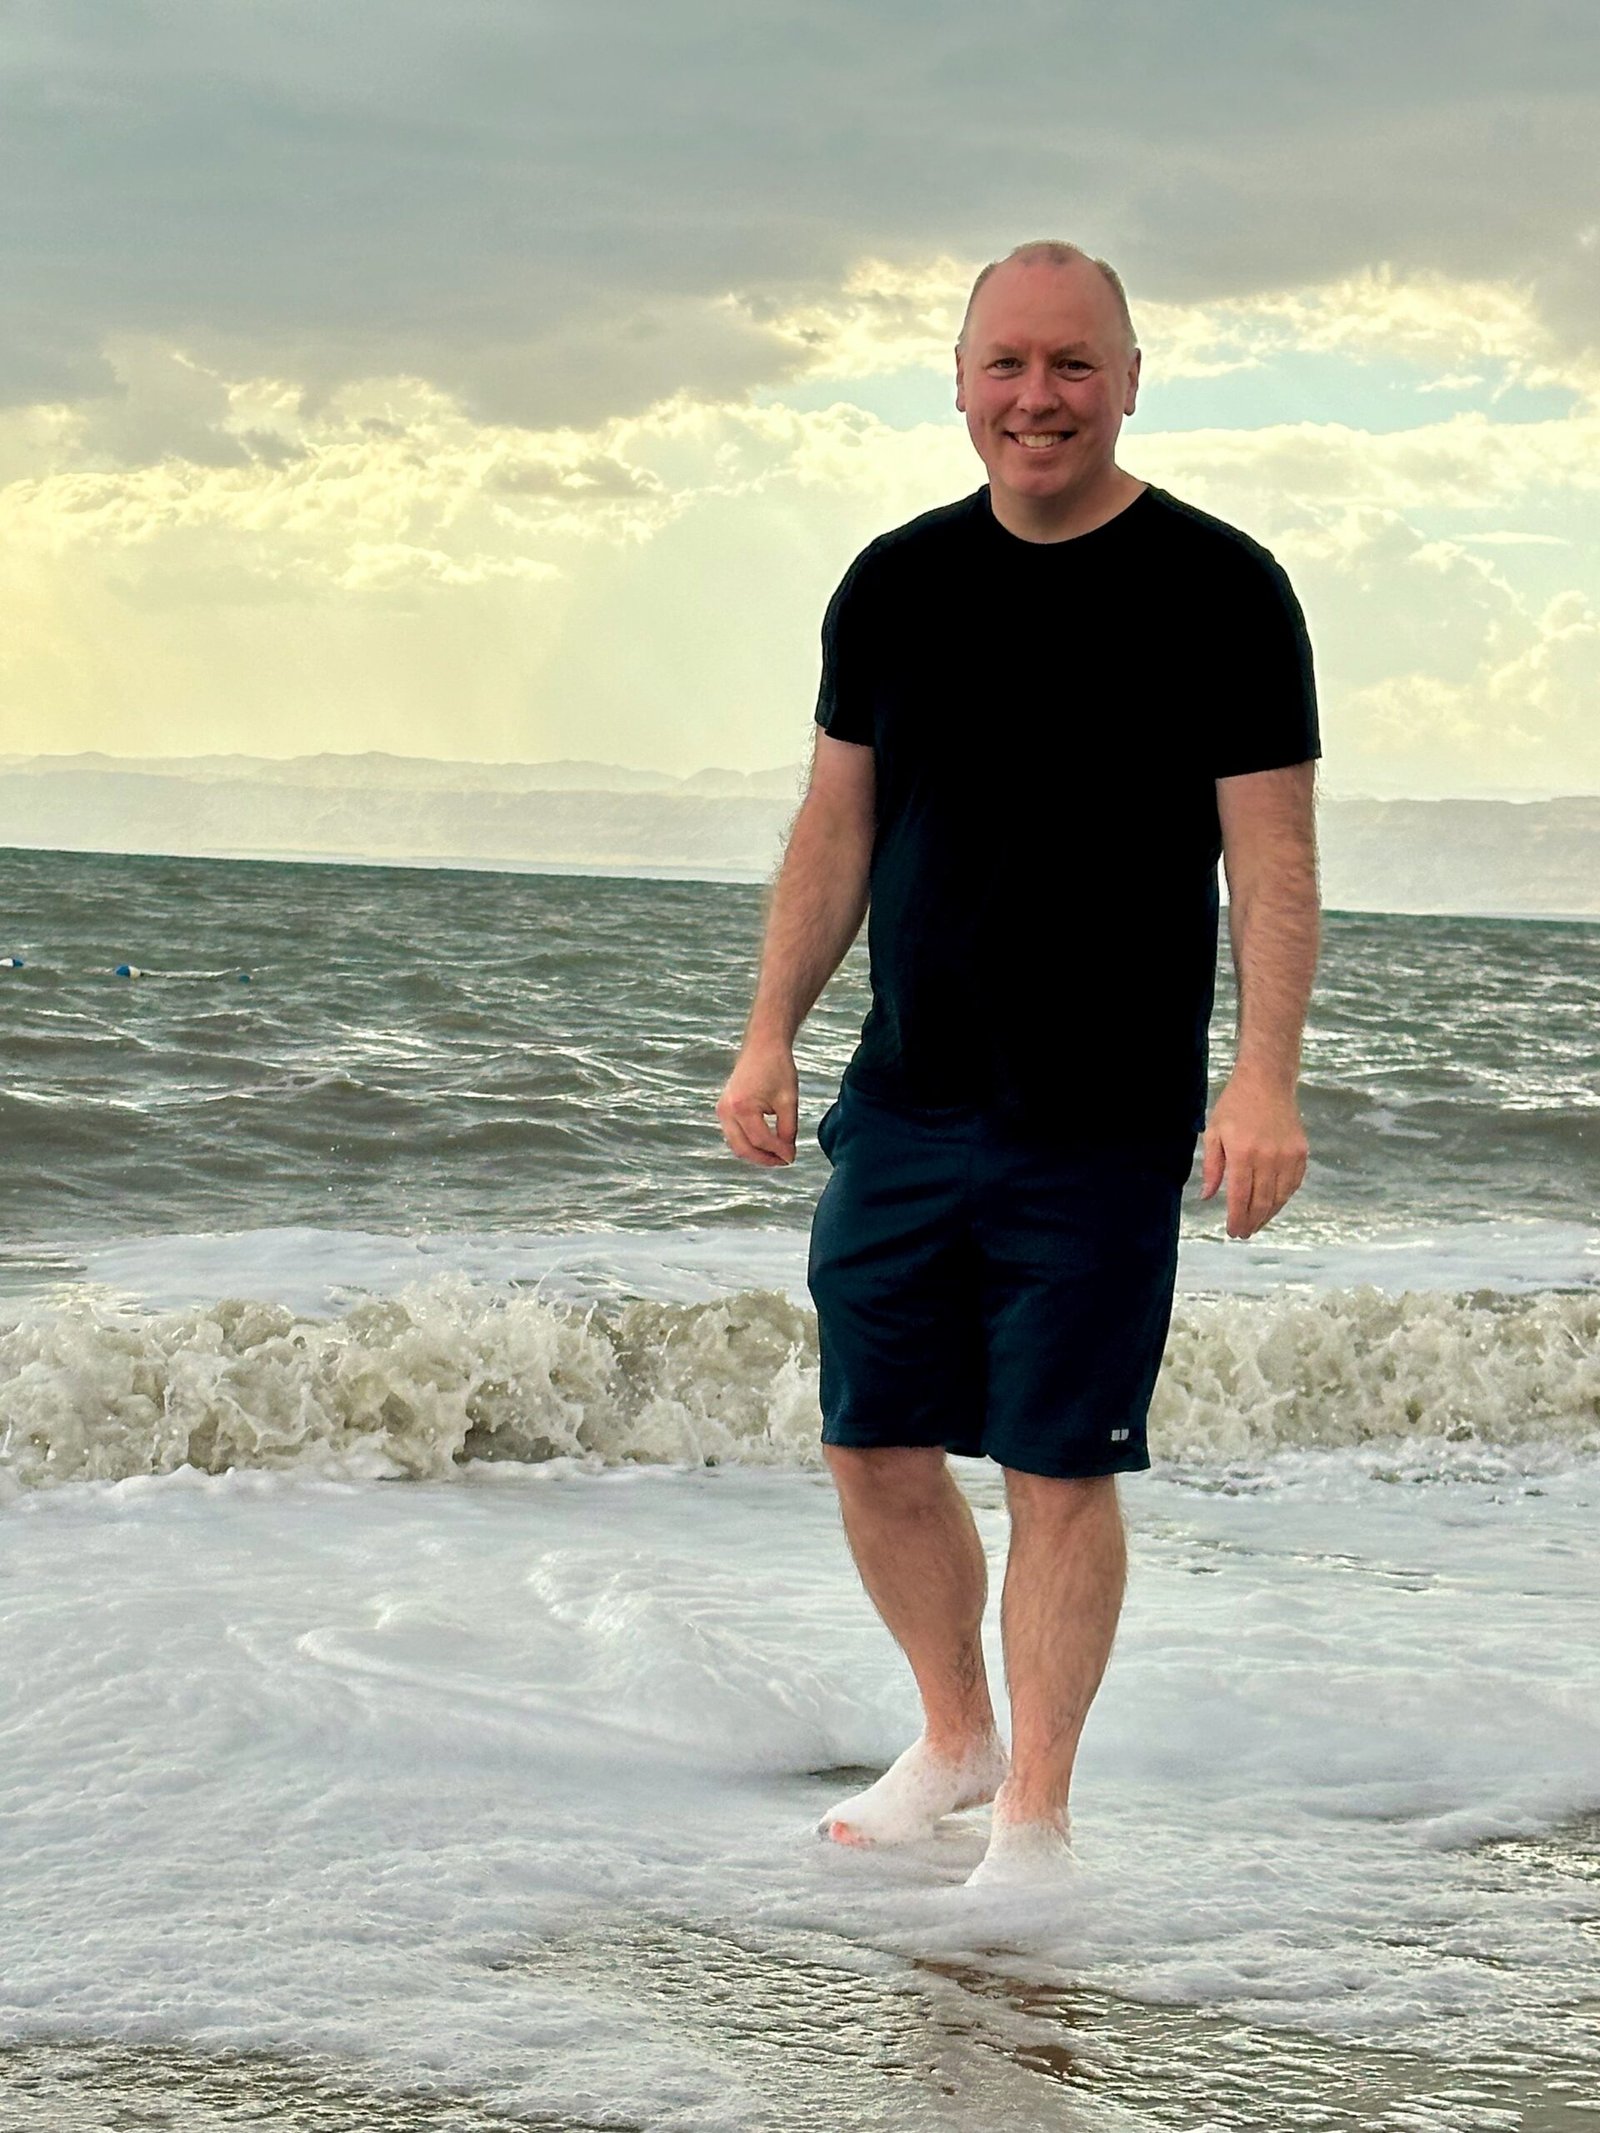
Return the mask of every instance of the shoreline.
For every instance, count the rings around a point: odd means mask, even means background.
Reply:
[[[619,2037],[640,2027],[692,2036],[722,2097],[749,2095],[751,2133],[807,2133],[816,2126],[965,2129],[987,2120],[1017,2133],[1058,2133],[1067,2111],[1076,2133],[1190,2133],[1202,2101],[1207,2133],[1276,2133],[1307,2118],[1330,2133],[1356,2132],[1400,2112],[1413,2133],[1501,2133],[1513,2111],[1519,2133],[1577,2133],[1575,2110],[1593,2070],[1580,2059],[1531,2071],[1485,2055],[1431,2058],[1170,2005],[1123,1999],[1044,1966],[987,1957],[903,1957],[822,1934],[765,1934],[641,1914],[512,1947],[486,1961],[511,1990],[544,1980],[614,2001]],[[50,2124],[53,2133],[99,2133],[109,2109],[157,2108],[171,2133],[222,2133],[246,2121],[266,2133],[598,2133],[646,2133],[651,2115],[612,2116],[588,2069],[570,2085],[607,2113],[599,2120],[529,2096],[562,2087],[559,2051],[530,2044],[513,2089],[386,2079],[382,2065],[328,2055],[159,2041],[33,2037],[0,2044],[0,2128]],[[37,2115],[13,2120],[6,2107],[21,2101]],[[529,2037],[549,2019],[530,2006]],[[1584,1841],[1593,1852],[1600,1824],[1590,1821]]]

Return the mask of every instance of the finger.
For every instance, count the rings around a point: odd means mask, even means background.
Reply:
[[[792,1161],[795,1155],[799,1121],[798,1114],[798,1096],[786,1095],[780,1098],[776,1106],[776,1137],[788,1161]]]
[[[722,1136],[741,1162],[757,1162],[768,1172],[781,1167],[783,1156],[775,1156],[763,1148],[754,1148],[736,1126],[725,1126]]]
[[[1279,1171],[1275,1178],[1272,1202],[1267,1219],[1272,1219],[1283,1209],[1297,1188],[1298,1181],[1293,1171]]]
[[[775,1123],[769,1123],[769,1118],[776,1120],[778,1114],[757,1099],[734,1105],[734,1117],[751,1146],[767,1151],[775,1161],[793,1161],[794,1141],[791,1134],[786,1149],[782,1135]]]
[[[724,1138],[731,1151],[740,1159],[765,1167],[776,1167],[782,1160],[779,1156],[753,1144],[734,1117],[722,1120]]]
[[[1276,1169],[1267,1176],[1259,1188],[1252,1206],[1252,1232],[1265,1227],[1281,1210],[1291,1195],[1293,1188],[1288,1182],[1288,1173]]]
[[[1199,1197],[1203,1200],[1213,1196],[1222,1182],[1226,1167],[1225,1156],[1220,1134],[1206,1132],[1203,1143],[1202,1188]]]
[[[737,1131],[748,1145],[776,1154],[774,1135],[767,1121],[766,1109],[760,1099],[745,1098],[731,1103],[726,1123]]]
[[[1256,1178],[1247,1215],[1248,1227],[1247,1234],[1254,1235],[1270,1221],[1282,1202],[1277,1196],[1273,1173],[1262,1173]]]
[[[1226,1230],[1229,1237],[1242,1238],[1250,1234],[1249,1214],[1254,1182],[1254,1172],[1247,1159],[1235,1156],[1230,1163],[1228,1174],[1227,1213]]]

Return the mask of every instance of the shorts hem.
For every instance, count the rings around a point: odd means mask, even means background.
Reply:
[[[955,1442],[937,1437],[888,1440],[878,1436],[824,1428],[819,1441],[841,1448],[869,1450],[894,1449],[942,1450],[949,1457],[989,1461],[1000,1467],[1053,1479],[1088,1479],[1149,1470],[1153,1462],[1146,1447],[1131,1448],[1119,1457],[1092,1463],[1056,1464],[1031,1463],[1024,1457],[1012,1456],[966,1442]]]
[[[877,1435],[846,1430],[831,1430],[825,1426],[821,1434],[821,1443],[849,1449],[916,1449],[950,1451],[956,1449],[942,1436],[887,1438]],[[980,1452],[969,1452],[965,1456],[985,1456]]]
[[[983,1454],[1004,1469],[1030,1474],[1042,1478],[1071,1480],[1099,1478],[1148,1471],[1152,1463],[1148,1453],[1122,1458],[1116,1461],[1076,1466],[1070,1469],[1025,1464],[996,1452]]]

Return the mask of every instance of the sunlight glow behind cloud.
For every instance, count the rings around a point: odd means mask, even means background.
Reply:
[[[683,773],[709,757],[745,769],[796,756],[805,746],[819,608],[851,552],[873,533],[982,479],[958,419],[897,427],[852,402],[853,384],[913,369],[942,377],[972,264],[940,258],[895,269],[864,259],[831,304],[767,312],[761,327],[805,356],[793,375],[837,388],[824,407],[676,396],[641,414],[542,432],[472,420],[454,396],[421,378],[367,379],[310,403],[291,379],[232,377],[145,339],[110,351],[127,390],[116,406],[118,451],[126,455],[149,414],[191,449],[141,462],[110,452],[101,409],[29,408],[3,425],[12,479],[0,493],[0,550],[30,619],[7,664],[22,747],[263,748],[285,754],[314,744],[528,757],[598,752]],[[1544,596],[1516,576],[1522,549],[1592,552],[1600,474],[1600,411],[1541,421],[1499,421],[1482,405],[1430,417],[1423,374],[1415,424],[1380,434],[1328,421],[1158,433],[1127,427],[1123,458],[1134,470],[1256,532],[1291,569],[1313,622],[1327,710],[1329,787],[1593,786],[1596,616],[1576,584]],[[1438,369],[1459,392],[1465,360],[1491,407],[1500,380],[1559,385],[1594,402],[1590,376],[1547,344],[1515,291],[1372,274],[1241,304],[1139,307],[1148,378],[1210,376],[1307,352]],[[423,689],[470,643],[444,709]],[[1529,511],[1566,529],[1502,523]]]

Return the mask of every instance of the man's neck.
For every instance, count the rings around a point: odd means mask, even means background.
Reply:
[[[1149,485],[1113,464],[1092,490],[1065,497],[1032,499],[989,485],[990,503],[995,519],[1006,530],[1022,540],[1043,544],[1068,540],[1095,530],[1128,507]]]

